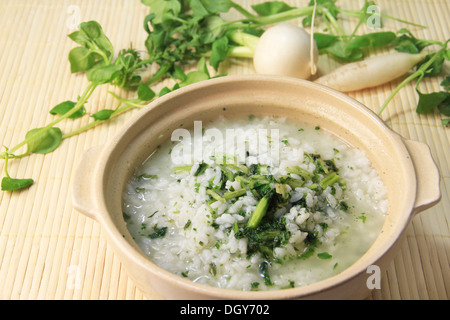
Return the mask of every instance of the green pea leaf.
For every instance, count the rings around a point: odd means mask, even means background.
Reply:
[[[268,1],[260,4],[253,5],[252,8],[258,15],[263,16],[267,16],[272,15],[283,12],[293,9],[294,8],[290,6],[284,2],[280,1]]]
[[[137,90],[138,98],[143,101],[149,101],[153,99],[156,95],[156,93],[150,88],[146,85],[144,84],[140,84]]]
[[[143,4],[150,7],[153,14],[154,12],[154,23],[158,24],[163,22],[168,15],[178,16],[182,8],[179,0],[167,0],[163,1],[159,0],[140,0]]]
[[[99,84],[103,84],[112,82],[115,78],[117,78],[120,73],[121,69],[122,71],[123,66],[119,65],[110,65],[104,66],[102,62],[99,65],[87,70],[86,75],[89,81],[91,81],[94,83]]]
[[[166,94],[170,93],[172,90],[171,89],[167,87],[163,87],[160,91],[158,95],[160,97],[164,96]]]
[[[78,44],[82,45],[83,46],[87,46],[89,42],[89,37],[83,32],[79,30],[74,32],[68,35],[69,38]]]
[[[211,13],[212,13],[228,12],[232,5],[232,1],[226,0],[201,0],[201,1],[206,9]]]
[[[209,13],[208,11],[203,4],[201,0],[190,0],[189,3],[193,13],[193,18],[196,19],[200,20],[207,16]]]
[[[109,58],[113,53],[113,47],[109,39],[105,35],[101,26],[98,22],[94,21],[87,21],[89,22],[84,22],[80,24],[80,31],[84,33],[84,35],[90,40],[88,41],[94,42],[99,49],[106,53]],[[80,38],[79,36],[77,40]]]
[[[441,91],[442,92],[437,92],[429,93],[425,94],[416,89],[417,92],[419,96],[418,106],[417,104],[416,112],[420,114],[427,114],[431,113],[446,100],[450,98],[450,93]]]
[[[213,42],[212,47],[212,51],[210,59],[210,64],[217,72],[219,64],[226,59],[229,47],[228,44],[228,38],[225,36],[220,38]]]
[[[366,34],[357,36],[347,44],[347,50],[350,50],[354,48],[361,48],[371,46],[384,46],[389,44],[393,42],[397,38],[395,33],[391,32],[375,32]]]
[[[60,144],[62,139],[62,133],[60,129],[56,127],[52,127],[36,137],[31,139],[27,144],[29,153],[44,154],[54,151]],[[41,128],[37,128],[29,131],[26,135],[26,139],[29,139],[39,131],[41,130]]]
[[[361,49],[359,48],[349,48],[347,47],[347,43],[343,41],[336,41],[326,48],[324,50],[328,53],[337,58],[348,62],[357,61],[363,58],[363,53]]]
[[[198,82],[209,79],[209,75],[202,71],[197,70],[195,71],[189,72],[187,75],[186,80],[180,83],[180,87],[184,87],[184,86]]]
[[[28,187],[34,183],[34,179],[17,179],[9,177],[4,177],[1,182],[1,190],[6,191],[15,191],[23,189]]]
[[[448,93],[446,99],[439,104],[438,107],[439,112],[445,115],[446,116],[450,116],[450,93]]]
[[[450,91],[450,76],[447,76],[440,84],[446,91]]]
[[[72,101],[65,101],[61,103],[60,103],[50,110],[50,114],[55,115],[60,114],[58,115],[63,115],[65,114],[75,107],[76,103]],[[80,108],[75,112],[75,113],[68,117],[71,119],[74,119],[82,117],[85,113],[85,109],[84,106]]]
[[[418,39],[408,30],[406,28],[402,28],[396,33],[400,35],[393,42],[395,49],[400,52],[411,53],[413,54],[421,52],[424,48],[432,44],[432,42],[424,40]]]
[[[71,68],[71,73],[83,72],[91,68],[95,64],[96,60],[96,54],[94,54],[88,49],[84,47],[76,47],[69,52],[69,60]]]
[[[314,39],[319,50],[323,49],[328,47],[338,40],[338,36],[330,34],[318,33],[314,33]]]
[[[114,112],[114,110],[108,109],[103,109],[105,110],[101,110],[96,113],[91,115],[91,117],[95,119],[95,120],[102,121],[108,120]]]
[[[183,81],[186,79],[186,75],[183,70],[178,67],[179,66],[175,66],[174,65],[172,75],[171,73],[172,78]]]
[[[208,78],[210,78],[210,74],[208,68],[205,57],[202,57],[198,62],[197,66],[198,70],[206,74]]]
[[[94,21],[87,21],[89,22],[84,22],[80,24],[80,29],[87,37],[91,39],[95,39],[100,38],[103,34],[102,28],[98,22]]]

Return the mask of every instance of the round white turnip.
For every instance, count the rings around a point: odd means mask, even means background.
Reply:
[[[260,38],[256,46],[253,59],[254,67],[257,73],[262,74],[289,76],[304,79],[308,79],[315,71],[316,64],[318,59],[318,50],[314,41],[311,41],[311,37],[305,30],[298,26],[290,24],[284,23],[273,26],[266,30]],[[313,47],[311,49],[311,42]]]

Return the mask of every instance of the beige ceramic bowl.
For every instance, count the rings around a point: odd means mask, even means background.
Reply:
[[[400,244],[406,227],[415,214],[437,203],[440,199],[439,174],[428,147],[422,143],[405,139],[392,131],[371,111],[347,95],[308,81],[278,77],[256,76],[228,76],[184,87],[158,99],[143,110],[111,141],[106,145],[95,147],[87,152],[74,178],[73,191],[73,203],[76,209],[94,219],[103,227],[108,241],[139,288],[145,292],[157,292],[170,299],[332,299],[365,298],[369,293],[367,282],[372,273],[368,272],[368,266],[375,265],[384,271]],[[333,133],[355,147],[364,150],[382,178],[388,190],[389,211],[382,232],[368,252],[350,267],[338,275],[308,286],[275,291],[259,292],[248,292],[220,289],[198,284],[165,271],[150,261],[139,249],[128,232],[122,216],[122,190],[135,168],[143,162],[159,144],[170,138],[172,131],[182,124],[186,127],[192,125],[194,121],[212,119],[220,115],[232,117],[247,117],[251,115],[277,115],[316,125]]]

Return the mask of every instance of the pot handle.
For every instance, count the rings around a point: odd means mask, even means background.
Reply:
[[[411,156],[415,169],[417,180],[417,193],[413,213],[416,214],[433,206],[439,202],[441,198],[440,183],[440,176],[439,171],[435,162],[433,159],[429,146],[424,143],[412,140],[404,139],[405,144]]]
[[[98,214],[98,207],[95,200],[92,179],[94,171],[98,158],[101,153],[101,147],[97,146],[86,151],[74,175],[72,187],[72,203],[74,208],[89,217],[95,219]]]

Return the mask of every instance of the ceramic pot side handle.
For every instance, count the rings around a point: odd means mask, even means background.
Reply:
[[[93,147],[85,152],[73,178],[72,191],[72,203],[75,209],[89,217],[95,219],[98,214],[98,207],[95,200],[92,178],[98,158],[101,152],[101,147]]]
[[[441,200],[440,181],[440,176],[439,171],[434,161],[429,147],[424,143],[416,141],[404,139],[405,144],[412,158],[415,168],[417,180],[417,194],[413,213],[416,214],[429,208],[437,204]]]

